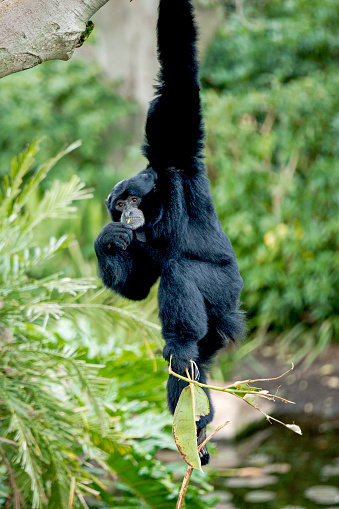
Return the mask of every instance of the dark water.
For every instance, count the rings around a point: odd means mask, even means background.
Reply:
[[[280,417],[283,422],[296,422],[301,426],[303,433],[301,437],[283,427],[275,424],[271,426],[265,422],[259,426],[253,427],[245,433],[232,445],[218,442],[217,447],[219,454],[216,464],[217,468],[213,480],[215,490],[220,497],[220,501],[215,509],[264,509],[339,508],[339,419],[328,421],[310,417],[305,418],[294,415],[292,419],[290,416]],[[235,446],[236,466],[223,468],[223,457],[227,466],[232,464],[229,458],[232,447]]]

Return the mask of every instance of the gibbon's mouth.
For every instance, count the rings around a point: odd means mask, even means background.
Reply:
[[[137,216],[135,217],[130,217],[123,220],[124,223],[132,227],[133,230],[136,230],[144,226],[145,222],[143,215],[142,217]]]

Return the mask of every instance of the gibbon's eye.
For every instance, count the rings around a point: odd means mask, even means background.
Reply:
[[[124,204],[123,202],[118,202],[116,206],[120,208],[122,208]]]
[[[135,197],[131,198],[131,201],[134,203],[138,202],[137,201],[137,199],[138,198]]]

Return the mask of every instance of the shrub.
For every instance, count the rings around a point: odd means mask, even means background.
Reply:
[[[339,56],[337,5],[330,0],[310,4],[300,0],[283,3],[276,1],[265,4],[253,2],[245,14],[258,29],[252,30],[243,26],[239,17],[231,15],[211,46],[203,72],[205,86],[204,101],[207,129],[207,158],[218,215],[235,248],[244,282],[243,300],[250,319],[250,329],[260,334],[269,332],[287,340],[289,351],[298,350],[295,361],[308,354],[315,355],[338,335],[338,254],[339,118],[338,76],[337,69]]]

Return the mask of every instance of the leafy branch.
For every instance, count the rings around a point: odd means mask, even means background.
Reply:
[[[286,424],[271,416],[266,413],[259,407],[255,401],[256,396],[274,401],[278,399],[287,403],[293,403],[293,402],[262,389],[248,385],[256,382],[271,381],[280,379],[295,368],[292,363],[292,367],[281,375],[273,378],[259,379],[250,379],[236,382],[225,388],[210,385],[201,383],[193,379],[194,374],[198,369],[195,363],[191,360],[192,378],[187,370],[187,377],[178,374],[173,371],[170,360],[169,369],[169,374],[190,384],[182,390],[174,415],[173,426],[173,433],[175,442],[182,457],[189,466],[184,479],[177,503],[176,509],[181,509],[183,506],[185,495],[190,477],[194,468],[201,470],[201,464],[199,453],[210,439],[230,421],[220,426],[201,444],[197,447],[197,431],[196,422],[203,416],[208,415],[210,411],[208,398],[203,389],[215,390],[231,394],[240,399],[263,414],[271,424],[272,419],[298,434],[302,435],[300,427],[294,424]]]

